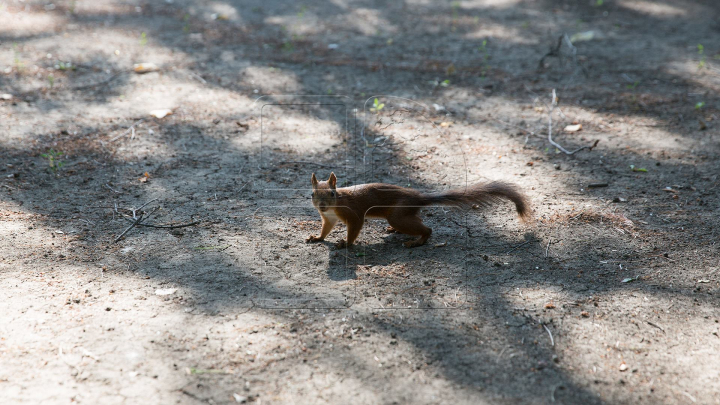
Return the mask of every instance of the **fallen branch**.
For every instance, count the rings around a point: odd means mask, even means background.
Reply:
[[[108,84],[113,81],[117,79],[121,74],[123,72],[119,72],[114,74],[107,79],[99,82],[82,85],[71,87],[71,90],[82,90],[86,89],[100,86]]]
[[[665,330],[660,326],[650,321],[646,321],[649,325],[661,330],[664,334],[665,332]]]
[[[321,167],[330,168],[349,168],[350,166],[324,164],[315,162],[307,161],[282,161],[278,163],[279,165],[298,164],[302,164],[313,165]]]
[[[554,110],[557,105],[557,98],[556,91],[554,88],[552,91],[552,100],[550,110],[548,116],[548,141],[554,146],[564,153],[568,155],[572,155],[582,150],[586,149],[591,150],[599,144],[599,140],[595,140],[595,142],[591,145],[587,145],[576,149],[572,151],[569,151],[559,144],[555,142],[552,138],[552,114]]]
[[[109,142],[113,142],[125,136],[130,133],[134,134],[136,125],[144,121],[143,117],[132,124],[126,131],[119,135],[109,140]]]
[[[174,229],[187,227],[195,225],[203,222],[199,220],[182,224],[162,224],[162,225],[143,223],[142,221],[146,220],[160,208],[158,206],[148,213],[140,211],[145,207],[158,199],[153,199],[143,204],[140,208],[135,209],[125,208],[120,208],[121,210],[130,211],[132,216],[119,212],[116,204],[114,208],[113,216],[116,213],[121,217],[132,224],[122,232],[115,240],[116,243],[131,230],[135,227],[145,227],[167,229]]]
[[[174,225],[166,224],[160,225],[143,223],[139,223],[135,226],[155,228],[168,229],[173,229],[187,227],[191,226],[196,225],[203,221],[198,220],[189,223]],[[129,222],[134,222],[128,215],[123,214],[124,219]]]
[[[115,238],[114,242],[116,243],[120,240],[131,230],[136,226],[139,224],[143,217],[144,213],[140,213],[139,217],[127,228],[117,237]]]
[[[506,254],[508,254],[520,248],[521,247],[526,245],[530,243],[530,241],[527,241],[514,247],[505,253]]]

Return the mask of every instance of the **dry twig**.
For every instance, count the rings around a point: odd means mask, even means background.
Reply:
[[[549,336],[551,340],[551,344],[554,348],[554,339],[552,334],[548,327],[544,324],[542,324],[545,329],[549,335]]]
[[[113,215],[117,213],[122,218],[131,223],[131,225],[122,232],[114,241],[117,242],[134,227],[145,227],[167,229],[174,229],[192,226],[203,222],[199,220],[187,223],[174,225],[172,224],[164,224],[160,225],[144,223],[142,221],[146,220],[160,208],[158,207],[147,213],[140,211],[145,207],[158,199],[153,199],[143,204],[140,208],[135,209],[121,208],[121,210],[130,211],[132,216],[119,212],[117,205],[115,205]]]
[[[134,137],[135,130],[135,126],[140,123],[144,121],[143,117],[132,124],[126,131],[119,135],[109,140],[109,142],[113,142],[125,136],[130,133],[132,133]]]
[[[554,110],[557,105],[557,98],[556,91],[554,88],[552,91],[552,100],[550,110],[548,116],[548,141],[554,146],[564,153],[570,155],[572,155],[580,151],[586,149],[591,150],[598,145],[599,140],[597,140],[591,145],[587,145],[576,149],[572,151],[569,151],[559,144],[555,142],[552,138],[552,114]]]

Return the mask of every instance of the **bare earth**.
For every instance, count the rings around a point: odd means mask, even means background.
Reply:
[[[720,6],[715,0],[651,0],[301,1],[33,1],[4,0],[0,7],[0,404],[308,403],[378,404],[720,404],[720,255],[716,230],[720,225]],[[531,198],[536,220],[522,225],[509,204],[467,212],[445,207],[428,207],[423,214],[435,233],[427,245],[410,250],[401,245],[411,237],[386,232],[383,221],[368,221],[357,246],[347,251],[334,248],[346,228],[338,226],[325,243],[306,244],[305,237],[319,232],[320,221],[309,200],[310,174],[326,179],[333,170],[342,186],[380,181],[427,190],[457,189],[478,181],[501,180],[517,183]],[[192,225],[179,228],[136,227],[114,241],[133,222],[131,209],[149,225]],[[569,156],[547,140],[550,126],[554,141],[569,150],[595,145]],[[158,70],[142,74],[132,71],[135,63],[154,63]],[[157,119],[150,111],[165,109],[172,113]]]

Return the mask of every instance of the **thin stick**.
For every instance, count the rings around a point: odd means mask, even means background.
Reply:
[[[665,332],[665,330],[663,328],[656,324],[652,322],[648,321],[646,321],[648,324],[654,327],[660,329],[664,334]]]
[[[586,149],[591,150],[596,147],[600,140],[596,140],[592,145],[587,145],[571,151],[566,150],[564,147],[557,143],[552,139],[552,113],[557,105],[557,98],[556,91],[554,88],[552,91],[552,100],[551,107],[550,111],[548,115],[548,141],[554,146],[564,153],[568,155],[572,155],[582,150]]]
[[[321,167],[327,167],[329,168],[338,167],[338,165],[331,165],[314,162],[306,161],[282,161],[278,163],[281,164],[302,164],[315,165]],[[346,166],[339,166],[342,167],[348,167]]]
[[[139,224],[143,217],[144,213],[141,212],[138,218],[134,221],[132,225],[131,225],[127,228],[117,237],[116,238],[114,242],[116,243],[126,234],[132,229]]]
[[[175,225],[163,224],[165,225],[159,225],[143,223],[139,223],[135,226],[155,228],[170,229],[181,228],[196,225],[202,222],[201,220],[197,220],[192,222],[183,224]],[[123,214],[124,219],[129,222],[135,222],[128,216]]]
[[[99,86],[107,84],[113,81],[119,77],[121,73],[122,72],[119,72],[114,74],[109,78],[105,80],[95,83],[84,85],[82,85],[71,87],[71,90],[81,90],[85,89]]]
[[[139,226],[151,227],[154,228],[173,229],[187,227],[191,226],[196,225],[202,222],[203,221],[197,220],[199,221],[194,221],[189,223],[176,225],[165,225],[143,224],[139,224]]]
[[[556,390],[562,385],[556,385],[553,389],[551,393],[551,402],[555,402],[555,394]]]
[[[512,249],[505,253],[506,254],[508,254],[516,250],[521,247],[526,245],[530,243],[530,241],[527,241],[523,243],[512,248]]]
[[[543,325],[543,326],[549,335],[549,336],[551,340],[551,344],[554,348],[554,341],[553,336],[551,332],[548,327],[544,324]]]
[[[204,84],[207,84],[207,81],[203,78],[197,74],[191,71],[189,73],[190,76],[195,78],[197,79]]]
[[[137,209],[131,211],[139,211],[146,206],[155,201],[157,201],[157,198],[156,198],[147,202]]]
[[[681,392],[690,399],[693,403],[697,403],[697,400],[691,395],[687,392],[683,392],[685,391]]]
[[[109,142],[113,142],[118,139],[123,137],[132,132],[134,133],[134,127],[138,124],[144,121],[143,117],[132,124],[126,131],[119,135],[109,140]]]
[[[547,258],[549,253],[549,247],[551,243],[551,241],[553,240],[549,239],[546,249],[545,254],[545,258]]]

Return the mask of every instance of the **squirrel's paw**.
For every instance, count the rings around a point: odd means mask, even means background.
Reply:
[[[318,242],[324,240],[314,235],[310,235],[306,240],[307,243]]]
[[[417,247],[422,245],[425,244],[425,241],[417,240],[411,240],[413,241],[408,241],[403,243],[404,246],[408,248]]]
[[[346,248],[348,247],[347,242],[343,239],[338,242],[337,242],[335,246],[339,249]]]

